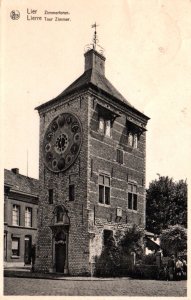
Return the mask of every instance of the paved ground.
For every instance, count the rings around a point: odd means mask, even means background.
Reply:
[[[114,279],[101,279],[95,280],[79,278],[51,279],[20,278],[8,277],[4,277],[4,295],[50,295],[81,296],[178,296],[176,297],[186,296],[186,289],[187,281],[173,281],[169,282],[165,281],[147,280],[139,280],[126,278]]]

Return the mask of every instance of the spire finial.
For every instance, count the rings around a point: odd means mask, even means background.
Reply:
[[[97,31],[96,30],[97,26],[98,26],[100,25],[96,24],[96,22],[90,27],[95,28],[93,40],[93,49],[97,50],[96,49],[96,46],[99,41],[97,38]]]
[[[92,42],[94,43],[88,44],[84,47],[84,50],[85,52],[91,50],[93,46],[93,50],[95,50],[101,54],[103,55],[104,50],[103,47],[102,48],[99,44],[98,45],[99,41],[97,37],[97,30],[96,30],[99,25],[95,22],[92,26],[91,24],[91,28],[95,28],[94,33],[93,40]]]

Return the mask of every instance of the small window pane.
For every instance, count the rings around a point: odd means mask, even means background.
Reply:
[[[99,119],[99,129],[100,131],[104,131],[104,120],[101,116]]]
[[[19,238],[12,238],[12,255],[17,256],[19,256]]]
[[[133,146],[133,134],[130,132],[128,136],[128,142],[130,146]]]
[[[105,204],[109,205],[110,203],[110,188],[109,187],[105,187]]]
[[[134,200],[133,198],[133,210],[137,210],[137,196],[135,193],[133,196]]]
[[[102,184],[103,186],[104,182],[104,176],[103,175],[99,175],[99,184]]]
[[[53,189],[49,189],[49,204],[53,204]]]
[[[128,209],[132,209],[132,193],[128,193]]]
[[[121,163],[122,165],[123,163],[123,151],[119,149],[117,149],[117,162]]]
[[[132,184],[128,184],[128,191],[132,191]]]
[[[104,181],[105,185],[110,186],[110,178],[106,176],[105,177],[105,183]]]
[[[99,185],[99,203],[104,203],[104,186]]]
[[[19,226],[20,218],[20,207],[17,205],[13,205],[12,218],[12,225],[17,226]]]
[[[57,207],[56,221],[59,222],[63,222],[63,217],[64,213],[62,208],[60,206],[58,209]]]
[[[135,185],[133,185],[133,193],[137,193],[137,186]]]
[[[25,210],[25,227],[32,227],[32,208],[30,207],[26,207]]]
[[[73,185],[69,185],[69,201],[74,201],[75,199],[75,186]]]
[[[134,134],[134,143],[133,144],[134,148],[137,148],[138,141],[138,137],[137,134]]]
[[[111,122],[112,121],[108,120],[106,121],[105,122],[105,135],[107,136],[111,136]]]

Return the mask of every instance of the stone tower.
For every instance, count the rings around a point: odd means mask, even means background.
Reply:
[[[93,48],[85,52],[85,72],[57,97],[37,107],[40,118],[40,182],[37,255],[35,269],[42,272],[56,272],[74,275],[91,274],[95,256],[99,256],[103,246],[109,236],[115,233],[115,231],[136,224],[144,228],[145,222],[145,153],[146,125],[149,118],[132,106],[115,88],[105,77],[105,57]]]

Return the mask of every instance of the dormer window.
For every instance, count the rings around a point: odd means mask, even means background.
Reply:
[[[114,112],[111,108],[103,106],[99,104],[97,104],[98,116],[99,126],[98,128],[100,133],[108,137],[111,137],[112,133],[112,129],[114,121],[119,115]]]
[[[128,135],[128,145],[136,149],[137,149],[138,145],[138,134],[137,133],[129,132]]]
[[[133,147],[131,148],[137,149],[138,147],[138,141],[141,135],[146,129],[144,125],[144,124],[138,122],[138,121],[131,119],[130,120],[127,116],[126,122],[127,134],[127,140],[128,146]]]
[[[99,129],[100,133],[104,134],[106,136],[110,137],[111,135],[111,120],[107,120],[102,117],[100,117],[99,120]]]

